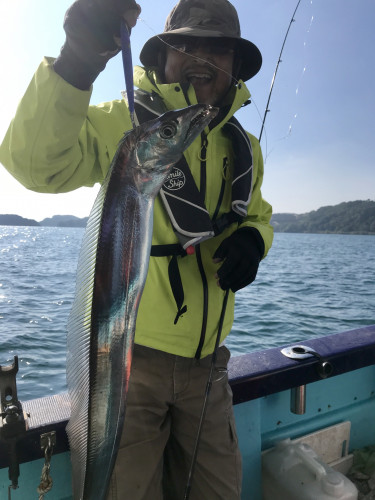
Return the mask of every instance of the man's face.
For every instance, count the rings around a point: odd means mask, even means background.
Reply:
[[[165,72],[165,79],[166,83],[190,83],[194,87],[198,103],[204,104],[219,105],[231,86],[235,41],[192,37],[180,37],[170,44],[177,48],[168,47],[166,55]]]

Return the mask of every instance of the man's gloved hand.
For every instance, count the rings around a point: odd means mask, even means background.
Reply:
[[[59,56],[54,63],[54,70],[67,82],[82,90],[87,90],[105,67],[107,62],[120,51],[120,35],[121,19],[124,18],[129,28],[135,26],[141,7],[133,0],[77,0],[70,7],[66,13],[64,21],[64,29],[66,33],[66,39]]]
[[[264,243],[260,233],[254,228],[244,227],[239,229],[223,241],[217,249],[213,257],[214,262],[218,263],[224,260],[224,262],[217,272],[215,276],[218,280],[218,285],[224,290],[230,289],[234,292],[246,286],[254,281],[256,276],[259,264],[264,254]]]

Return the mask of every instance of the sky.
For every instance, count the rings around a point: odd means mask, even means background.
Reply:
[[[305,213],[322,207],[347,201],[375,199],[375,110],[374,87],[375,65],[374,34],[375,0],[301,0],[287,38],[275,82],[261,143],[265,162],[265,176],[262,190],[264,198],[272,204],[274,212]],[[0,141],[4,136],[18,104],[43,56],[57,56],[65,38],[62,26],[64,15],[71,2],[67,0],[14,0],[0,3],[0,42],[1,64],[0,93],[2,100],[0,115]],[[251,40],[262,51],[263,63],[261,71],[247,83],[252,96],[252,104],[240,110],[236,115],[246,129],[259,137],[272,79],[286,33],[298,0],[232,0],[240,16],[242,37]],[[24,189],[0,164],[0,214],[13,213],[39,221],[56,214],[69,214],[83,217],[88,215],[99,187],[83,188],[70,193],[54,195],[35,193]],[[150,2],[141,2],[142,14],[132,33],[133,64],[140,64],[138,54],[147,39],[163,31],[165,19],[176,1]],[[110,62],[94,84],[91,104],[121,98],[120,92],[125,86],[120,54]]]

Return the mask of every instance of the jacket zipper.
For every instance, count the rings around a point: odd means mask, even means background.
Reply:
[[[223,199],[225,190],[227,174],[228,166],[228,159],[226,156],[223,160],[222,175],[222,182],[218,200],[216,208],[214,214],[211,221],[215,222],[218,216],[219,212]]]
[[[199,243],[196,247],[196,257],[202,281],[203,291],[203,310],[202,325],[199,343],[197,349],[195,356],[196,359],[200,359],[202,350],[205,340],[207,326],[208,308],[208,284],[202,260],[200,246]],[[206,161],[207,147],[208,143],[206,134],[203,132],[201,135],[201,147],[200,160],[201,164],[200,177],[200,191],[205,199],[206,187]]]
[[[203,284],[204,292],[204,311],[200,341],[195,356],[198,360],[200,358],[205,339],[205,335],[207,326],[208,308],[208,285],[206,276],[204,272],[203,264],[200,250],[200,246],[198,245],[197,257],[198,265],[200,272]],[[218,201],[212,220],[214,222],[218,215],[222,202],[226,183],[226,179],[228,163],[228,159],[226,156],[223,160],[223,178]],[[204,152],[206,154],[207,141],[207,137],[206,139]],[[204,159],[206,157],[204,153]],[[203,159],[203,154],[201,156]]]
[[[202,131],[201,138],[201,145],[200,160],[201,164],[200,175],[200,189],[199,189],[204,198],[205,198],[206,190],[206,162],[207,148],[208,142],[206,134]]]

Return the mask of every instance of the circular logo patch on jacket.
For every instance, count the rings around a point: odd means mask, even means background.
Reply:
[[[186,180],[185,175],[179,168],[175,167],[174,166],[172,170],[169,174],[165,182],[164,183],[163,187],[168,190],[178,190],[182,188],[185,184]]]

